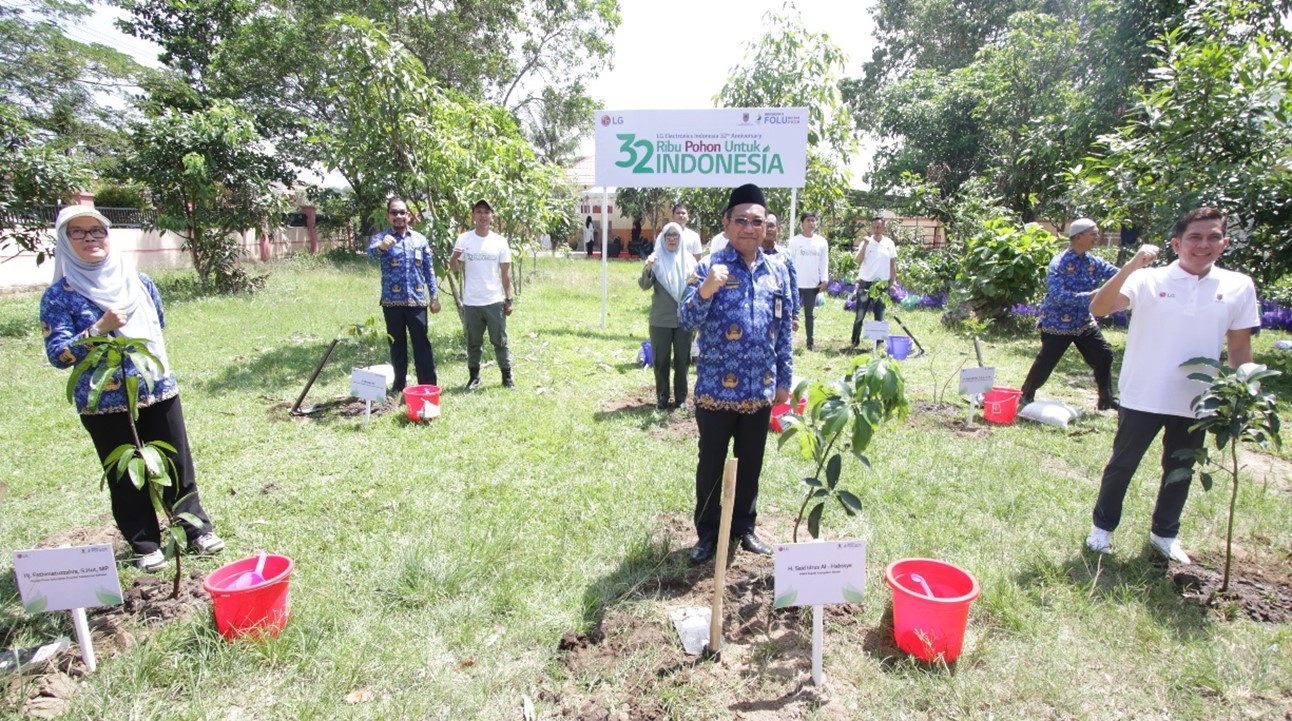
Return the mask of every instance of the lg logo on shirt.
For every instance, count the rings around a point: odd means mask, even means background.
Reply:
[[[1160,292],[1159,295],[1160,298],[1174,298],[1176,294],[1164,292]]]

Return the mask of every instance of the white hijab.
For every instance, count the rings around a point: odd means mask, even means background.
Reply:
[[[681,237],[683,228],[678,224],[670,221],[663,229],[657,237],[654,251],[656,258],[652,273],[656,281],[680,304],[687,284],[696,267],[695,257],[685,250],[685,243]],[[668,251],[665,235],[672,230],[679,234],[678,250]]]
[[[126,323],[113,334],[127,338],[145,338],[150,351],[162,362],[162,373],[169,369],[169,365],[158,311],[137,272],[126,267],[121,254],[113,249],[111,244],[106,258],[97,262],[85,261],[76,254],[67,233],[69,220],[84,216],[94,217],[107,229],[112,225],[108,219],[92,207],[75,205],[61,210],[56,221],[56,245],[53,283],[64,281],[75,291],[88,299],[104,311],[115,308],[125,315]],[[156,382],[159,376],[150,380]]]

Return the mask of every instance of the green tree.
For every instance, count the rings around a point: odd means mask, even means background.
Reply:
[[[39,208],[68,200],[74,191],[88,187],[94,172],[110,166],[124,144],[117,113],[100,104],[100,97],[117,95],[145,71],[124,55],[102,45],[80,43],[63,36],[63,26],[92,12],[86,3],[36,0],[0,7],[0,253],[31,251],[43,262],[48,252],[48,222],[39,217]]]
[[[1288,159],[1292,154],[1292,35],[1283,20],[1292,10],[1292,3],[1279,0],[1204,0],[1187,10],[1183,24],[1163,34],[1152,46],[1158,63],[1124,126],[1100,139],[1102,146],[1079,174],[1100,214],[1136,226],[1151,236],[1166,238],[1175,219],[1186,210],[1203,205],[1215,205],[1231,215],[1230,233],[1236,238],[1228,253],[1229,262],[1252,274],[1263,285],[1292,272],[1292,182]]]
[[[560,221],[564,201],[557,190],[562,180],[562,169],[542,162],[508,111],[497,105],[480,102],[443,88],[427,76],[423,64],[378,24],[352,15],[334,24],[340,68],[329,90],[339,111],[348,115],[330,128],[338,132],[317,137],[334,167],[345,168],[348,173],[365,173],[374,184],[402,196],[421,212],[423,230],[432,244],[437,265],[442,271],[457,233],[469,226],[470,206],[475,199],[487,197],[495,208],[500,228],[515,242],[524,242]],[[442,273],[460,310],[461,294],[454,275]]]
[[[253,289],[255,283],[236,263],[242,251],[238,235],[250,228],[259,228],[281,201],[271,184],[288,180],[290,175],[277,158],[262,149],[263,141],[249,116],[230,105],[216,102],[210,109],[188,112],[172,109],[134,125],[132,136],[134,151],[124,164],[127,175],[147,185],[158,212],[157,226],[183,236],[203,288],[227,292]]]
[[[675,191],[668,188],[625,188],[617,189],[615,200],[621,215],[630,218],[641,218],[649,221],[649,227],[659,229],[671,213]]]
[[[847,167],[857,147],[851,114],[839,91],[838,83],[846,63],[846,54],[826,33],[807,30],[799,12],[788,3],[781,13],[768,13],[763,17],[767,30],[759,40],[748,45],[744,61],[732,71],[714,101],[722,107],[807,107],[809,111],[807,172],[799,207],[828,213],[844,197],[849,185]],[[770,188],[767,192],[769,204],[785,215],[790,210],[790,190]]]

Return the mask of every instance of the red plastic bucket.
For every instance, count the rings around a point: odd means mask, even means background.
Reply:
[[[790,411],[792,407],[790,403],[773,405],[772,409],[770,423],[771,429],[778,433],[782,432],[783,428],[780,422],[780,417]],[[807,398],[805,396],[799,400],[796,413],[802,415],[806,407]]]
[[[269,554],[265,558],[263,574],[265,582],[240,589],[234,589],[235,582],[244,574],[255,570],[259,557],[253,556],[225,565],[210,573],[203,582],[203,587],[212,597],[213,609],[218,631],[228,640],[244,637],[255,637],[264,634],[274,638],[286,624],[290,609],[289,578],[294,568],[294,561],[286,556]]]
[[[986,421],[999,424],[1013,424],[1018,408],[1018,402],[1021,395],[1021,390],[997,387],[983,394],[983,416]]]
[[[889,356],[896,360],[903,360],[908,357],[912,343],[911,338],[907,336],[897,335],[889,335],[887,338],[887,352]]]
[[[440,416],[440,400],[441,388],[434,385],[415,385],[406,387],[403,391],[407,409],[407,417],[413,422],[425,422]]]
[[[970,605],[980,594],[979,584],[971,574],[951,564],[931,559],[904,559],[893,562],[886,571],[885,580],[893,591],[893,622],[895,639],[901,649],[925,661],[949,663],[957,658],[962,649]],[[919,576],[925,583],[919,583],[913,576]],[[924,592],[927,585],[932,597]]]

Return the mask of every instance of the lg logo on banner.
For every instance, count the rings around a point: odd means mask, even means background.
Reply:
[[[623,116],[617,116],[613,117],[607,114],[602,116],[600,121],[602,126],[607,127],[614,125],[621,125],[625,122]]]

